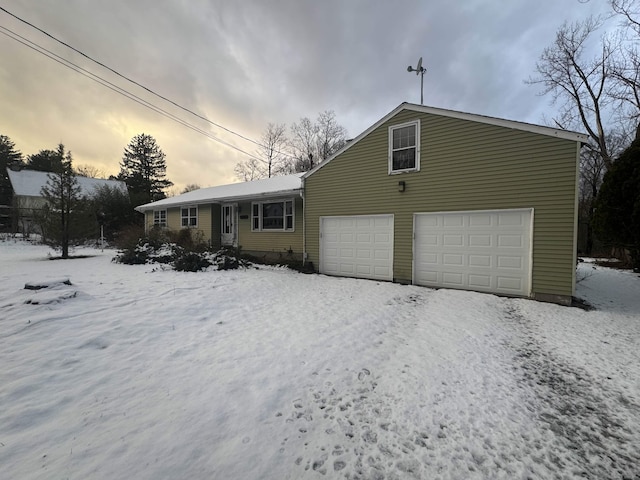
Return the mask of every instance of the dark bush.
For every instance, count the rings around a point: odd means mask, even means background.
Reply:
[[[175,270],[180,271],[196,272],[205,269],[211,265],[211,263],[207,258],[200,254],[193,252],[184,253],[176,258],[173,264]]]

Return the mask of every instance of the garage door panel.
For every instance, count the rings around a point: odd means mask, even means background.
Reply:
[[[369,259],[372,257],[372,253],[370,250],[366,249],[359,249],[357,252],[357,258],[360,259]]]
[[[493,218],[490,214],[484,215],[479,214],[469,218],[469,227],[487,227],[492,225]]]
[[[522,281],[520,278],[512,277],[499,276],[497,279],[498,288],[505,290],[509,290],[513,292],[519,292],[522,288]]]
[[[444,235],[442,239],[442,243],[445,247],[454,246],[460,246],[464,245],[464,236],[462,235],[455,235],[447,234],[449,235]]]
[[[472,255],[469,255],[469,261],[468,265],[471,267],[491,267],[492,263],[491,261],[492,257],[489,255]]]
[[[528,296],[530,288],[531,241],[532,210],[464,212],[414,215],[414,283],[423,285],[470,289],[489,292]]]
[[[499,268],[506,268],[517,269],[521,270],[523,267],[523,261],[522,257],[506,256],[499,255],[501,256],[497,256],[497,263]]]
[[[522,235],[507,234],[503,235],[498,235],[498,246],[503,247],[513,247],[522,248],[523,244],[523,240]]]
[[[514,226],[521,227],[525,225],[524,223],[529,221],[529,216],[525,214],[521,213],[517,213],[504,213],[500,214],[497,218],[499,226]]]
[[[493,244],[493,240],[492,236],[487,234],[483,235],[474,234],[469,236],[469,240],[468,245],[471,247],[491,247]]]
[[[452,287],[457,288],[463,287],[464,285],[463,281],[464,277],[463,273],[443,272],[442,275],[442,281],[443,285]]]
[[[485,289],[491,288],[491,275],[478,275],[470,274],[468,278],[469,280],[469,286],[476,289]]]
[[[374,215],[370,216],[336,217],[321,217],[320,272],[332,275],[338,275],[387,280],[392,280],[393,222],[393,215]]]
[[[445,265],[452,266],[460,266],[464,264],[464,259],[463,255],[457,254],[444,254],[442,263]]]

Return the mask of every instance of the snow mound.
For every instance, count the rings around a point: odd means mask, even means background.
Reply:
[[[62,285],[72,285],[71,280],[67,277],[65,278],[61,278],[41,281],[35,282],[27,282],[24,287],[25,289],[32,290],[37,290],[54,287]]]

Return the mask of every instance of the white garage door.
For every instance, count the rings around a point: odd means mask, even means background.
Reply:
[[[414,283],[419,285],[473,290],[511,295],[528,296],[530,292],[531,266],[532,209],[518,210],[455,212],[414,215],[414,264],[413,269]]]
[[[388,280],[393,280],[393,215],[370,215],[368,216],[328,217],[320,217],[320,272],[325,274],[332,275]]]

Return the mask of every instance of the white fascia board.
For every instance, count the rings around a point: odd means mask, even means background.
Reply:
[[[295,189],[291,190],[287,190],[259,193],[248,195],[235,196],[212,198],[205,198],[191,201],[187,200],[174,202],[158,203],[161,201],[135,207],[136,211],[143,213],[146,211],[159,210],[164,210],[170,208],[175,208],[187,206],[210,204],[219,204],[243,201],[248,201],[258,199],[288,197],[295,196],[300,194],[301,189]]]
[[[519,130],[574,141],[581,143],[586,143],[589,137],[587,134],[538,125],[486,116],[408,103],[404,102],[368,128],[344,146],[343,148],[302,176],[303,180],[307,178],[333,160],[387,121],[402,111],[406,110],[465,120]]]

